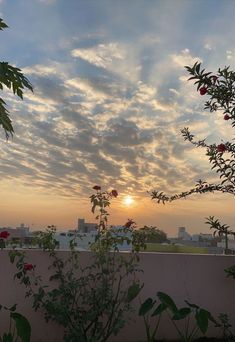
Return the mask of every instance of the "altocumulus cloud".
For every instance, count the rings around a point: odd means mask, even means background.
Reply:
[[[132,189],[140,195],[154,188],[177,191],[194,182],[198,177],[199,172],[197,155],[191,156],[188,145],[183,143],[179,135],[180,128],[185,125],[186,118],[193,111],[190,121],[198,129],[197,123],[203,118],[198,100],[193,90],[186,83],[184,71],[178,68],[184,64],[194,62],[198,57],[193,57],[187,48],[174,54],[169,53],[167,57],[172,66],[166,65],[165,58],[153,65],[153,70],[159,70],[158,78],[165,73],[174,80],[163,88],[158,79],[154,81],[153,75],[149,75],[149,82],[140,78],[145,61],[142,57],[138,60],[134,51],[130,58],[125,46],[115,41],[111,43],[99,43],[88,48],[74,48],[70,51],[71,61],[66,63],[52,61],[44,65],[38,64],[32,65],[24,70],[35,86],[35,94],[26,94],[24,102],[20,103],[12,99],[11,110],[14,114],[16,135],[12,141],[7,144],[1,143],[2,162],[1,175],[10,179],[20,178],[24,184],[34,185],[47,191],[53,191],[64,196],[75,196],[82,193],[86,195],[94,183],[116,187],[121,191],[127,188]],[[94,71],[83,74],[75,73],[77,64]],[[201,126],[199,130],[201,134],[207,133],[209,122]],[[207,176],[207,169],[203,167],[202,174]],[[134,77],[128,77],[130,69],[133,73]]]

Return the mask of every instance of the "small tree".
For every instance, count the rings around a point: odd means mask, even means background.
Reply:
[[[231,141],[223,142],[219,144],[207,144],[206,139],[195,141],[194,137],[187,126],[181,130],[184,140],[188,141],[195,147],[205,149],[211,165],[211,169],[215,170],[219,176],[219,179],[217,183],[209,183],[206,181],[199,180],[194,187],[189,190],[170,196],[158,191],[152,191],[151,197],[159,203],[171,202],[181,198],[185,198],[193,194],[202,194],[212,192],[228,193],[234,196],[235,194],[235,143]],[[194,80],[198,90],[202,96],[206,95],[209,96],[209,100],[205,102],[205,109],[209,109],[210,112],[221,111],[223,118],[227,123],[229,121],[232,127],[235,127],[235,72],[230,70],[230,66],[223,69],[219,69],[216,75],[201,69],[201,64],[196,62],[193,67],[186,66],[185,67],[191,76],[188,80]],[[229,226],[220,224],[212,215],[207,220],[206,224],[210,224],[211,228],[216,230],[220,236],[224,234],[226,241],[226,250],[228,246],[228,235],[232,235],[235,236],[235,232],[229,229]]]
[[[23,74],[20,69],[15,67],[11,65],[7,62],[0,62],[0,90],[3,90],[3,85],[10,89],[14,94],[23,99],[23,92],[25,88],[27,88],[33,92],[33,87],[27,78]],[[6,104],[4,100],[0,97],[0,124],[4,130],[7,140],[11,134],[13,137],[14,130],[12,125],[12,121],[9,116],[9,112],[6,108]],[[0,31],[8,27],[6,23],[0,17]]]

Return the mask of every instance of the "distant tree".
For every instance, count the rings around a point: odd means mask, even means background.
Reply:
[[[27,78],[23,74],[19,68],[14,67],[7,62],[0,62],[0,89],[3,90],[3,85],[12,90],[13,93],[22,99],[23,99],[23,91],[26,87],[33,92],[33,87]],[[11,134],[13,137],[14,130],[12,125],[12,121],[9,116],[9,112],[6,108],[6,104],[4,100],[0,97],[0,124],[4,130],[7,140]],[[6,23],[0,17],[0,31],[8,27]]]
[[[235,196],[235,143],[233,138],[231,141],[223,142],[219,144],[207,144],[206,139],[195,141],[194,136],[189,130],[189,128],[184,128],[181,132],[185,140],[190,142],[194,147],[206,149],[206,154],[211,164],[211,169],[215,170],[219,176],[218,182],[214,183],[209,183],[206,181],[199,180],[194,187],[179,194],[169,196],[162,192],[154,190],[151,195],[153,199],[160,203],[170,202],[181,198],[185,198],[193,194],[215,193],[214,192],[226,193]],[[205,109],[209,109],[212,112],[221,111],[226,124],[230,123],[233,128],[235,127],[235,72],[230,70],[230,67],[219,69],[216,75],[201,69],[201,64],[196,62],[193,67],[185,66],[191,76],[188,80],[194,80],[197,85],[197,89],[202,96],[209,95],[209,100],[205,102]],[[220,237],[224,236],[226,241],[226,250],[228,247],[228,235],[235,236],[235,232],[229,229],[229,225],[223,225],[211,215],[206,222]]]
[[[168,242],[167,235],[165,232],[155,227],[144,226],[144,227],[137,229],[136,228],[133,232],[133,245],[138,244],[142,247],[140,248],[146,248],[146,243],[161,243]]]

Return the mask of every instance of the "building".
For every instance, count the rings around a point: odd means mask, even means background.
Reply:
[[[88,233],[92,232],[97,231],[98,225],[95,223],[89,223],[85,222],[85,219],[78,218],[78,222],[77,229],[79,233]]]
[[[8,227],[2,227],[0,228],[0,232],[5,231],[6,231],[10,234],[9,239],[25,239],[23,238],[30,236],[29,227],[24,225],[24,223],[23,223],[18,227],[14,228]]]
[[[191,235],[187,232],[185,227],[179,227],[178,230],[178,238],[179,240],[183,240],[190,241],[191,239]]]
[[[98,233],[97,229],[94,229],[89,232],[82,232],[82,230],[58,232],[56,232],[55,237],[59,244],[59,250],[68,250],[70,247],[70,242],[73,240],[76,244],[75,249],[82,251],[86,250],[90,250],[91,244],[95,242]],[[131,237],[131,233],[124,231],[123,226],[113,226],[109,228],[113,236],[117,237],[121,242],[112,248],[117,247],[121,251],[132,251],[132,244],[130,243]],[[95,224],[95,228],[98,226]],[[93,223],[89,225],[94,225]],[[92,229],[92,226],[89,227]],[[129,243],[126,241],[129,240]]]

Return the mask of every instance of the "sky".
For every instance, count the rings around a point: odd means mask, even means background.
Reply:
[[[207,138],[208,143],[220,143],[232,137],[233,132],[221,115],[203,111],[205,100],[187,80],[188,76],[184,66],[200,61],[205,68],[214,72],[227,64],[234,68],[235,60],[235,1],[231,0],[98,0],[0,0],[0,14],[10,28],[0,32],[1,45],[0,52],[1,59],[21,68],[33,85],[35,93],[25,92],[23,102],[4,89],[0,96],[7,102],[15,132],[14,138],[6,142],[4,132],[0,130],[0,182],[1,190],[0,213],[0,226],[16,226],[23,222],[33,229],[42,228],[53,223],[59,229],[76,227],[78,216],[90,222],[96,221],[90,210],[90,197],[93,185],[100,185],[103,190],[117,189],[119,197],[112,201],[110,212],[110,224],[123,224],[131,217],[139,226],[152,225],[164,230],[171,236],[177,235],[178,226],[185,226],[190,233],[207,232],[209,228],[204,224],[206,216],[213,215],[229,224],[233,224],[234,198],[228,195],[200,195],[161,206],[151,199],[150,190],[159,190],[172,194],[191,188],[198,179],[212,181],[216,180],[203,150],[195,149],[181,137],[180,130],[186,126],[200,139]],[[123,201],[126,195],[132,196],[134,202],[128,206]]]

